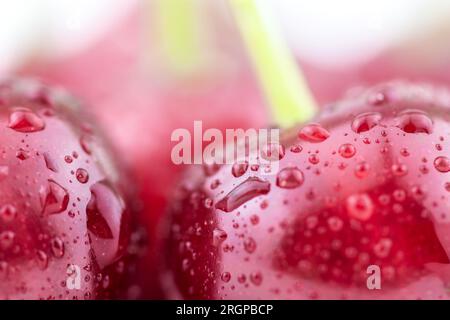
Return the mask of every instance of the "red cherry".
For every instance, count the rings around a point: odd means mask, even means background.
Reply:
[[[61,90],[50,88],[31,80],[16,80],[0,83],[0,96],[2,103],[0,117],[0,299],[81,299],[112,298],[118,296],[124,277],[124,267],[120,268],[128,258],[125,254],[130,236],[130,207],[123,191],[124,178],[120,174],[102,139],[86,116],[82,115],[78,102]],[[80,141],[82,136],[89,136],[92,153],[86,153]]]
[[[129,297],[136,298],[162,298],[158,282],[155,276],[158,267],[154,262],[160,254],[154,236],[158,231],[158,227],[172,193],[172,186],[178,181],[182,166],[173,165],[169,155],[173,146],[168,139],[175,130],[181,128],[191,129],[194,120],[202,120],[204,131],[208,128],[240,128],[259,127],[267,122],[268,113],[262,112],[261,105],[261,96],[258,92],[257,85],[247,65],[247,60],[241,52],[233,54],[233,63],[236,67],[227,67],[223,76],[208,73],[207,78],[190,79],[187,81],[161,82],[161,74],[142,69],[142,51],[138,45],[145,29],[141,25],[141,12],[137,6],[135,11],[86,50],[76,55],[42,64],[32,64],[21,73],[36,75],[50,82],[60,84],[76,92],[92,105],[91,110],[102,125],[108,129],[106,133],[113,142],[115,147],[124,155],[123,160],[134,176],[134,180],[140,192],[140,199],[144,208],[141,223],[147,230],[149,236],[150,250],[147,258],[141,259],[143,263],[139,271],[134,272],[136,279],[130,284]],[[84,152],[90,153],[89,135],[84,135],[79,138]],[[45,95],[38,96],[34,99],[45,101]],[[102,70],[102,72],[92,72],[93,68]],[[216,19],[215,23],[221,24],[220,19]],[[155,180],[159,184],[155,188]],[[225,32],[229,32],[228,26]],[[164,72],[163,78],[167,78]]]
[[[450,281],[450,195],[449,191],[450,113],[450,95],[441,89],[402,83],[392,83],[374,88],[332,106],[314,120],[314,124],[288,130],[282,134],[282,145],[286,151],[273,175],[262,171],[241,170],[239,175],[233,175],[232,165],[225,165],[213,175],[206,177],[202,168],[193,167],[177,193],[170,211],[171,224],[166,250],[167,291],[171,297],[206,299],[346,298],[447,298]],[[381,290],[368,290],[367,283],[369,266],[380,267]]]

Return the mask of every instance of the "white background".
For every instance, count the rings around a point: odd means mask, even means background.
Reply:
[[[422,31],[438,20],[450,19],[450,1],[446,0],[260,0],[271,6],[285,33],[292,48],[305,59],[331,67],[345,67],[346,63],[354,63],[366,60],[390,44],[401,39]],[[0,72],[11,70],[33,51],[43,50],[50,55],[72,54],[83,48],[100,36],[113,23],[128,13],[140,0],[0,0]],[[37,43],[37,39],[46,39],[46,43]]]

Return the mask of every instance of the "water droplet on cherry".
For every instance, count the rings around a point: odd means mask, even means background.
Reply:
[[[308,161],[312,164],[314,164],[314,165],[319,163],[320,161],[320,159],[318,155],[314,153],[312,154],[308,157]]]
[[[56,258],[60,258],[64,256],[65,250],[64,242],[58,237],[56,237],[52,239],[51,244],[51,249],[53,254]]]
[[[260,220],[258,215],[255,214],[250,217],[250,221],[252,225],[257,225],[259,223],[259,219]],[[450,190],[450,186],[449,184],[449,188]]]
[[[253,272],[255,273],[251,273],[250,278],[251,282],[255,285],[257,286],[261,285],[262,281],[263,281],[263,277],[261,273],[259,272]]]
[[[369,220],[372,215],[374,208],[374,206],[371,199],[368,195],[364,193],[365,194],[355,194],[348,197],[346,202],[346,206],[348,213],[350,216],[359,220],[364,221]]]
[[[265,150],[263,150],[262,155],[263,158],[269,161],[273,161],[280,160],[285,156],[285,148],[282,144],[270,143],[266,146]]]
[[[105,217],[107,214],[103,210],[110,207],[107,205],[99,202],[99,196],[95,193],[100,191],[98,189],[94,184],[93,189],[97,192],[92,191],[91,196],[86,208],[87,220],[87,226],[89,231],[96,236],[102,239],[112,239],[113,237],[112,231]]]
[[[39,190],[42,209],[42,213],[47,215],[48,214],[54,214],[62,212],[67,209],[69,201],[69,195],[66,189],[64,188],[56,182],[52,180],[48,180],[47,185],[41,187],[40,192]]]
[[[83,183],[87,183],[89,179],[89,175],[87,171],[85,169],[81,168],[80,168],[76,170],[76,177],[79,182],[85,184]]]
[[[246,202],[258,196],[266,194],[270,191],[270,182],[261,179],[256,177],[250,177],[240,184],[231,191],[221,200],[216,204],[216,208],[226,212],[230,212],[237,208]]]
[[[46,253],[41,250],[38,250],[36,253],[36,260],[37,264],[40,269],[45,270],[48,266],[48,257]]]
[[[302,128],[299,133],[299,138],[307,141],[315,143],[322,142],[329,138],[330,134],[328,131],[319,124],[309,124]]]
[[[370,168],[369,164],[366,162],[359,162],[355,167],[355,175],[359,178],[364,178],[368,176]]]
[[[290,151],[293,153],[299,153],[304,149],[299,145],[293,145],[292,147],[291,145]]]
[[[229,272],[223,272],[221,275],[221,279],[222,281],[227,283],[228,282],[231,280],[231,273]]]
[[[255,240],[252,238],[250,237],[244,240],[244,247],[245,251],[251,254],[252,253],[256,250],[257,245]]]
[[[381,122],[382,116],[380,113],[374,112],[370,112],[366,113],[363,113],[355,117],[353,121],[352,122],[351,127],[354,132],[359,133],[365,132],[370,130]]]
[[[56,163],[53,159],[49,154],[48,152],[45,152],[43,155],[46,167],[50,170],[54,172],[58,172],[58,168]]]
[[[249,166],[248,162],[246,161],[242,162],[235,163],[232,167],[232,173],[234,177],[239,177],[245,174]]]
[[[446,191],[450,192],[450,182],[447,182],[446,181],[445,186]]]
[[[431,119],[424,112],[417,110],[409,110],[403,112],[397,117],[396,122],[396,126],[403,131],[407,133],[425,133],[429,134],[433,132],[433,123]]]
[[[339,151],[338,151],[341,156],[345,158],[349,158],[353,157],[356,153],[356,148],[351,144],[348,143],[344,144],[339,147]]]
[[[17,212],[16,208],[12,205],[8,204],[4,205],[0,208],[0,218],[5,222],[9,222],[13,221],[16,217],[17,216]]]
[[[16,156],[19,160],[23,161],[29,158],[30,156],[29,152],[25,150],[21,149],[16,152]]]
[[[450,172],[450,159],[444,156],[438,156],[434,161],[434,166],[438,171],[443,173]]]
[[[216,228],[213,231],[213,245],[217,246],[227,239],[228,236],[226,232],[223,230]]]
[[[12,245],[15,237],[15,233],[11,231],[4,231],[0,233],[0,247],[4,250],[5,250],[9,249]]]
[[[398,177],[403,176],[405,176],[408,172],[408,167],[404,164],[394,164],[391,166],[391,170],[394,175]]]
[[[43,119],[39,116],[29,109],[25,108],[16,108],[10,115],[8,127],[16,131],[21,132],[34,132],[43,130],[45,127],[45,123]]]
[[[80,145],[82,149],[86,154],[91,155],[92,151],[91,145],[92,143],[92,138],[87,134],[83,134],[80,138]]]
[[[304,181],[304,176],[302,171],[296,167],[290,167],[282,169],[278,172],[277,176],[276,185],[281,188],[290,189],[296,188],[302,185]]]
[[[400,150],[400,154],[405,157],[408,157],[410,154],[407,148],[403,148]]]

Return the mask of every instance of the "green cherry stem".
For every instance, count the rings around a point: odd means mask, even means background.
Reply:
[[[207,60],[204,52],[209,48],[206,43],[204,26],[202,22],[200,3],[195,0],[159,0],[156,4],[156,14],[153,16],[156,23],[159,45],[162,50],[162,56],[164,57],[165,63],[176,76],[180,77],[196,74],[203,68]]]
[[[300,122],[308,121],[315,113],[317,109],[314,99],[304,78],[293,56],[269,12],[263,5],[263,1],[253,0],[229,0],[239,29],[253,64],[263,91],[270,106],[276,122],[282,127],[288,127]]]

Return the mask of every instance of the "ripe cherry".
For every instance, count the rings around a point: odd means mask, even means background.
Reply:
[[[192,168],[178,190],[172,204],[166,254],[167,292],[174,298],[228,299],[381,298],[447,298],[450,284],[450,192],[450,96],[446,91],[426,86],[401,83],[389,83],[367,90],[328,107],[310,124],[283,131],[281,142],[286,152],[271,175],[262,166],[256,171],[248,170],[236,176],[233,165],[223,165],[219,171],[209,176],[199,167]],[[367,283],[371,266],[380,267],[381,290],[369,290]]]
[[[146,227],[150,247],[147,258],[141,259],[142,265],[134,274],[137,278],[131,282],[130,298],[162,298],[155,275],[157,266],[155,262],[159,254],[154,235],[158,232],[158,225],[164,215],[167,204],[171,196],[173,186],[178,180],[182,170],[171,161],[170,155],[172,146],[169,139],[174,130],[181,128],[192,129],[194,120],[201,120],[204,128],[244,128],[261,126],[267,122],[267,112],[261,111],[261,97],[257,89],[257,84],[241,51],[232,60],[239,67],[218,68],[231,73],[221,77],[209,73],[205,79],[201,79],[161,84],[161,74],[142,69],[142,49],[138,45],[144,37],[148,37],[146,30],[142,26],[141,11],[136,8],[136,12],[128,17],[93,45],[80,53],[63,59],[53,59],[44,65],[33,64],[20,73],[27,75],[37,75],[48,82],[60,84],[81,96],[92,105],[91,111],[102,126],[107,128],[106,134],[120,153],[124,155],[123,160],[134,176],[133,180],[140,191],[139,198],[143,205],[141,225]],[[93,68],[102,70],[102,72],[92,72]],[[150,48],[157,49],[161,46],[155,45]]]
[[[79,103],[62,90],[48,87],[35,81],[22,79],[0,83],[0,289],[0,299],[81,299],[112,298],[118,295],[127,265],[127,249],[130,236],[130,206],[123,191],[124,178],[118,170],[94,124],[83,114]]]

